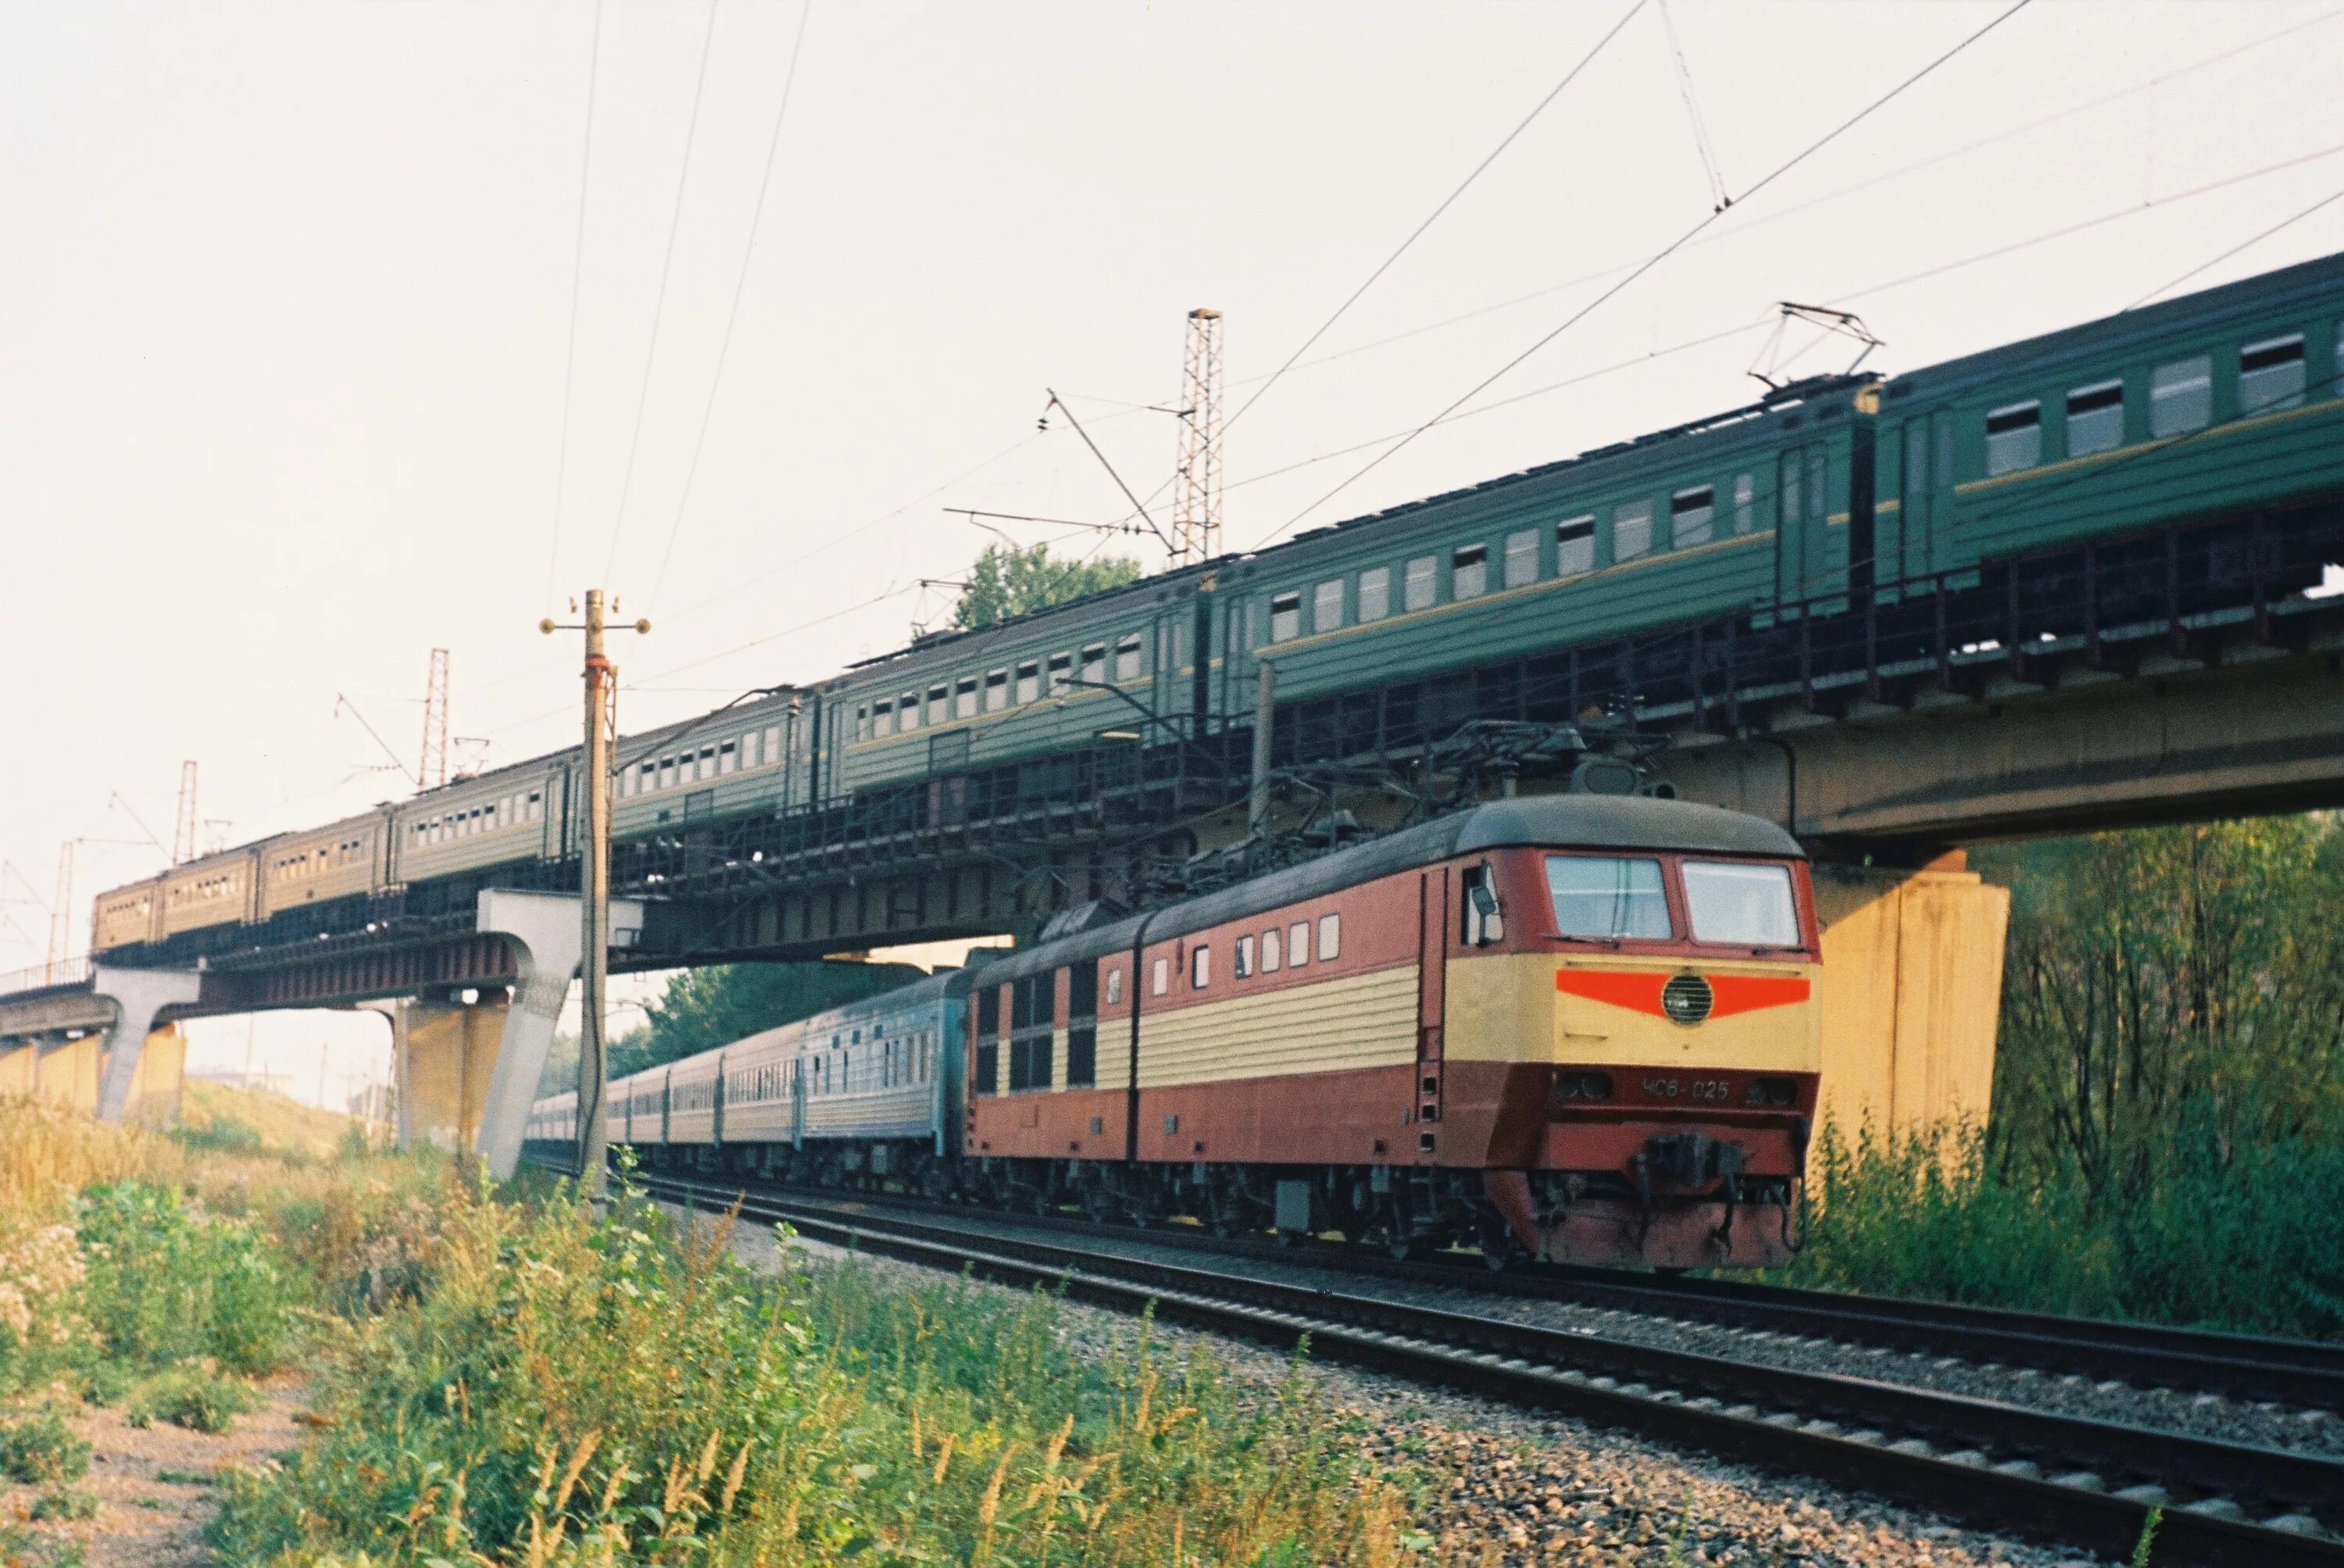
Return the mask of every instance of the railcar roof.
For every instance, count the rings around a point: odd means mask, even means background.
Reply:
[[[1185,902],[1131,916],[1005,957],[985,970],[987,984],[1009,980],[1066,962],[1129,949],[1142,939],[1161,940],[1333,893],[1385,875],[1480,850],[1523,845],[1739,855],[1804,859],[1804,852],[1786,831],[1758,817],[1701,804],[1636,796],[1558,794],[1489,803]]]
[[[1888,381],[1884,396],[1891,401],[1917,393],[1942,394],[2030,373],[2056,374],[2062,362],[2080,354],[2117,352],[2200,328],[2214,331],[2234,319],[2265,314],[2298,302],[2330,298],[2344,287],[2344,253],[2339,253],[2085,322],[1901,373]]]

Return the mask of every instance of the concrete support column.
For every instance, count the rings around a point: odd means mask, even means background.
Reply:
[[[517,1168],[527,1123],[557,1022],[581,961],[581,921],[576,895],[488,890],[480,893],[476,929],[503,936],[515,950],[519,973],[482,1108],[475,1150],[498,1179],[509,1179]],[[643,923],[642,902],[613,898],[609,905],[613,946],[631,946]]]
[[[509,1015],[509,997],[498,987],[471,1004],[419,998],[403,999],[386,1007],[393,1025],[397,1146],[408,1151],[429,1148],[466,1157],[475,1153],[492,1074]]]
[[[100,965],[95,970],[93,993],[111,1000],[116,1010],[116,1022],[104,1033],[95,1108],[99,1120],[122,1122],[129,1107],[146,1041],[156,1027],[158,1015],[170,1006],[193,1004],[198,997],[201,976],[196,972],[112,968]]]
[[[1990,1107],[2009,902],[2009,890],[1982,882],[1955,855],[1918,871],[1815,864],[1813,871],[1823,937],[1823,1116],[1848,1140],[1868,1126],[1874,1138],[1900,1138],[1958,1118],[1984,1122]]]

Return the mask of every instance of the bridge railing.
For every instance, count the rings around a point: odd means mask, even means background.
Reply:
[[[52,961],[11,971],[0,972],[0,996],[57,986],[85,984],[94,976],[94,961],[88,955]]]

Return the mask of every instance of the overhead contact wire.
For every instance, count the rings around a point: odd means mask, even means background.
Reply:
[[[693,488],[722,382],[766,204],[813,1],[804,0],[767,149],[750,225],[703,407],[650,602],[655,611]]]
[[[1730,207],[1712,211],[1541,337],[1332,489],[1258,541],[1253,548],[1289,528],[1346,490],[1527,360],[1718,221]],[[1964,52],[2034,2],[2016,0],[2014,4],[1749,187],[1733,201],[1744,203]]]
[[[650,335],[603,576],[607,582],[614,568],[617,551],[623,532],[648,399],[663,320],[664,309],[702,105],[720,0],[709,0],[703,39],[665,243]]]
[[[1259,400],[1438,220],[1603,51],[1643,5],[1646,0],[1636,0],[1601,37],[1477,165],[1301,345],[1241,404],[1222,426],[1223,437]]]
[[[566,486],[567,458],[573,400],[574,372],[591,146],[599,73],[599,46],[603,7],[601,0],[596,0],[590,46],[590,56],[573,253],[572,288],[570,303],[546,597],[549,606],[554,603]]]

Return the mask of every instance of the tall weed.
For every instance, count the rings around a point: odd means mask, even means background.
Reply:
[[[1209,1361],[1165,1357],[1146,1330],[1078,1355],[1056,1303],[945,1284],[918,1292],[884,1287],[862,1270],[760,1280],[732,1259],[722,1232],[686,1232],[631,1200],[601,1222],[567,1193],[526,1212],[460,1193],[451,1197],[431,1289],[345,1333],[314,1393],[321,1435],[280,1470],[232,1480],[213,1537],[226,1561],[419,1563],[784,1564],[862,1556],[879,1562],[1116,1563],[1162,1558],[1174,1543],[1189,1562],[1363,1563],[1393,1562],[1408,1499],[1366,1468],[1299,1372],[1274,1390],[1245,1391]]]

